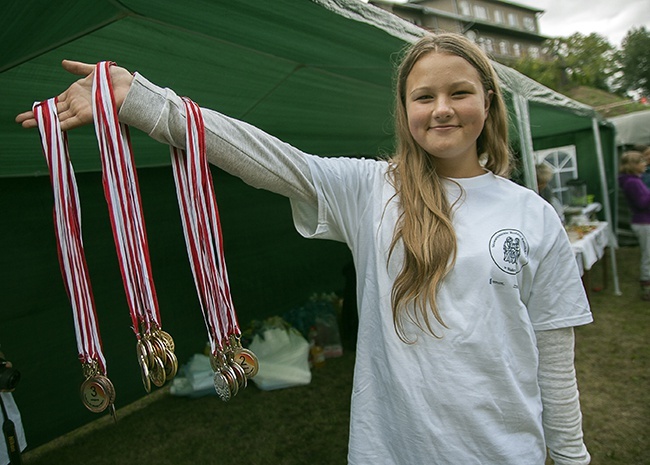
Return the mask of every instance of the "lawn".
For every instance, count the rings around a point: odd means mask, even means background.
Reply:
[[[26,465],[64,464],[69,465],[139,464],[146,465],[222,464],[273,465],[333,465],[346,463],[349,405],[354,354],[348,351],[340,358],[328,359],[324,366],[314,370],[311,385],[275,391],[262,391],[251,385],[226,404],[213,396],[194,399],[174,397],[160,390],[137,403],[119,410],[116,424],[106,415],[87,427],[26,453],[23,458]],[[650,351],[648,335],[650,328],[650,302],[640,301],[638,289],[638,248],[630,247],[617,250],[617,260],[622,296],[614,296],[611,272],[607,288],[590,294],[595,323],[577,329],[576,366],[583,410],[586,441],[595,465],[641,465],[650,463]],[[602,286],[602,261],[592,271],[592,287]]]

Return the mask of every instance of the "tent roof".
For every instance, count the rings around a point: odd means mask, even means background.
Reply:
[[[616,127],[617,133],[616,141],[618,145],[646,145],[650,146],[650,110],[647,110],[610,118],[609,121]]]
[[[65,58],[94,63],[108,59],[191,98],[199,104],[249,122],[306,151],[323,155],[374,155],[391,151],[393,138],[392,121],[392,77],[395,55],[405,44],[423,35],[425,31],[383,10],[355,0],[293,0],[216,2],[204,0],[160,0],[154,3],[147,0],[36,0],[10,3],[0,21],[0,41],[4,46],[0,61],[1,126],[0,177],[47,174],[36,131],[26,131],[11,122],[16,114],[29,108],[34,100],[44,100],[63,90],[75,79],[60,68],[60,61]],[[496,66],[507,90],[524,93],[535,111],[530,111],[533,138],[588,127],[593,110],[557,94],[507,67]],[[77,171],[100,170],[96,142],[92,128],[83,128],[70,135],[70,153]],[[167,152],[144,135],[134,132],[132,136],[137,166],[155,166],[168,163]]]

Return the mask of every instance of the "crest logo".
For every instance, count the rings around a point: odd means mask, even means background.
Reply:
[[[523,267],[528,265],[529,245],[523,233],[517,230],[511,229],[504,229],[498,231],[491,237],[489,245],[490,253],[492,259],[499,269],[509,274],[514,275],[519,273]]]

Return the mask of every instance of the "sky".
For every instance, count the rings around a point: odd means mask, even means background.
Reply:
[[[650,1],[644,0],[514,0],[515,3],[540,9],[545,11],[539,18],[540,33],[545,36],[556,37],[566,37],[578,32],[587,35],[593,32],[605,37],[611,45],[619,48],[624,37],[630,29],[644,26],[650,31]]]

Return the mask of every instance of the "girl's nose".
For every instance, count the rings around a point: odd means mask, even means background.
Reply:
[[[436,119],[440,119],[442,120],[450,118],[453,114],[453,109],[448,99],[444,98],[439,98],[436,102],[433,111],[433,117]]]

